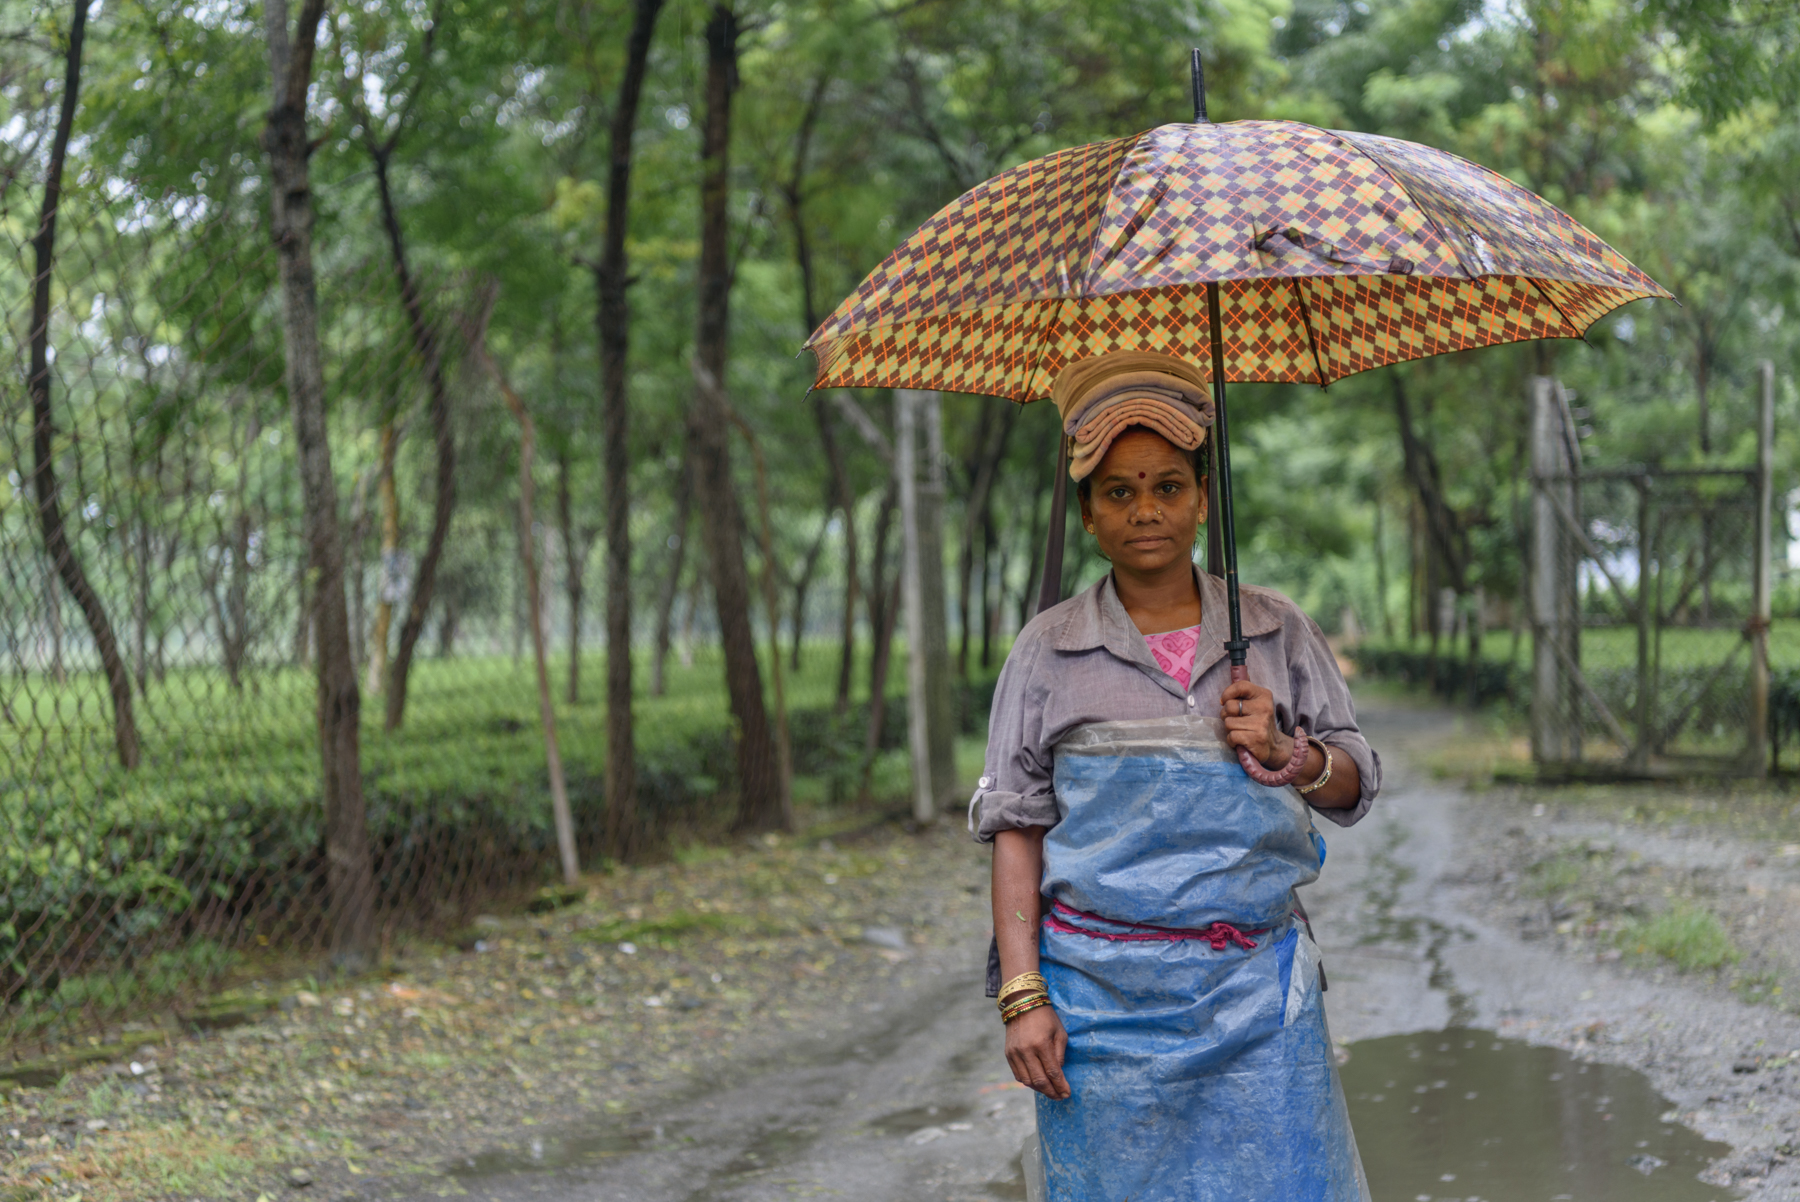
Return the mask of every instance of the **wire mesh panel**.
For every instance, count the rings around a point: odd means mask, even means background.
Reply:
[[[0,379],[0,447],[8,463],[0,507],[0,1034],[17,1055],[148,1004],[206,987],[240,953],[265,946],[314,953],[327,941],[312,602],[300,491],[284,388],[279,304],[266,224],[254,208],[189,193],[151,194],[124,180],[70,170],[60,208],[47,308],[37,299],[37,201],[23,184],[43,159],[21,151],[5,199],[0,284],[8,361]],[[379,693],[393,682],[373,671],[364,712],[363,762],[378,928],[451,926],[479,900],[538,881],[553,856],[532,674],[519,659],[517,533],[492,506],[456,513],[399,730],[383,731]],[[431,519],[432,444],[419,418],[421,381],[389,264],[320,258],[321,328],[360,670],[395,641],[400,617],[374,631],[380,606],[402,614],[415,595],[403,562],[421,546]],[[507,420],[464,373],[454,379],[458,438],[516,441]],[[599,807],[599,723],[568,732],[576,805]],[[383,518],[399,543],[381,564]],[[433,290],[433,304],[454,305],[455,286]],[[368,430],[391,432],[387,450]]]
[[[1597,764],[1639,772],[1669,770],[1760,771],[1764,711],[1757,701],[1757,665],[1766,662],[1766,614],[1759,615],[1758,572],[1767,577],[1766,548],[1759,544],[1759,510],[1767,506],[1767,468],[1582,470],[1568,400],[1551,380],[1538,381],[1534,405],[1534,636],[1537,642],[1533,703],[1534,755],[1541,765],[1558,769]]]

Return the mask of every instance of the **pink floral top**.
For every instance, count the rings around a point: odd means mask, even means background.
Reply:
[[[1145,642],[1160,667],[1185,690],[1189,684],[1201,627],[1197,625],[1183,629],[1144,635]]]

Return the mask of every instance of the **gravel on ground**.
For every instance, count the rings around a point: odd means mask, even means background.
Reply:
[[[659,1096],[746,1062],[846,1008],[878,1013],[885,997],[904,993],[935,948],[966,946],[987,924],[986,855],[949,819],[921,832],[890,818],[863,816],[791,837],[773,835],[587,878],[587,901],[549,914],[483,915],[458,946],[406,946],[378,973],[351,980],[261,983],[262,995],[279,999],[260,1021],[206,1034],[177,1035],[164,1028],[116,1061],[86,1066],[50,1088],[20,1088],[0,1101],[0,1199],[170,1202],[386,1196],[373,1182],[408,1181],[411,1194],[462,1194],[446,1167],[478,1152],[531,1147],[534,1129],[593,1113],[631,1115]]]

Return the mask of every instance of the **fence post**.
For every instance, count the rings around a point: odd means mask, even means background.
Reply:
[[[918,531],[918,494],[916,468],[916,412],[918,392],[902,388],[894,393],[895,421],[895,447],[894,470],[898,477],[903,537],[902,560],[902,603],[905,634],[908,647],[907,673],[908,729],[912,771],[913,810],[916,819],[929,822],[935,811],[931,796],[929,763],[927,697]]]
[[[896,442],[894,469],[898,475],[903,529],[903,607],[908,653],[908,725],[913,777],[913,817],[920,823],[932,822],[948,790],[954,787],[953,732],[949,710],[948,649],[942,567],[941,510],[944,487],[939,399],[933,391],[895,390]],[[918,442],[921,432],[925,435],[927,460],[924,480],[920,480]]]
[[[1752,773],[1759,778],[1768,775],[1768,728],[1770,681],[1768,637],[1771,614],[1772,466],[1774,369],[1771,360],[1760,363],[1760,384],[1756,480],[1753,611],[1747,629],[1751,642],[1751,696],[1748,746]]]
[[[1552,489],[1565,488],[1561,416],[1549,377],[1531,378],[1531,398],[1532,559],[1530,576],[1533,641],[1533,668],[1531,702],[1531,741],[1533,758],[1540,766],[1568,761],[1569,726],[1561,714],[1563,674],[1555,648],[1562,637],[1560,603],[1566,566]]]
[[[1637,685],[1636,710],[1637,744],[1632,750],[1631,765],[1635,771],[1648,774],[1654,742],[1654,691],[1651,654],[1651,624],[1655,602],[1650,591],[1650,580],[1656,551],[1652,544],[1651,477],[1645,473],[1634,479],[1638,503],[1637,557],[1638,561],[1636,638],[1637,642]]]
[[[944,570],[944,519],[947,481],[940,393],[936,391],[921,392],[920,412],[925,458],[919,484],[920,595],[922,608],[931,792],[938,808],[954,801],[957,787],[955,763],[956,726],[948,627],[948,611]]]

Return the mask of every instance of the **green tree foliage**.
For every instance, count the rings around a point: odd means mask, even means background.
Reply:
[[[1421,140],[1483,162],[1561,204],[1677,293],[1681,304],[1641,303],[1600,323],[1586,345],[1525,346],[1452,356],[1314,388],[1240,388],[1237,461],[1247,577],[1290,590],[1334,630],[1348,608],[1367,629],[1425,620],[1424,578],[1504,603],[1518,596],[1527,376],[1554,372],[1580,396],[1592,462],[1718,463],[1743,454],[1760,358],[1792,378],[1800,255],[1800,90],[1793,6],[1761,0],[1523,0],[1246,0],[1071,3],[1066,0],[756,0],[744,4],[732,165],[731,405],[756,433],[767,465],[784,625],[822,643],[840,630],[854,534],[861,681],[896,554],[883,453],[831,399],[809,403],[804,337],[902,236],[993,171],[1060,147],[1189,118],[1186,48],[1205,46],[1213,118],[1291,118]],[[352,558],[353,616],[365,639],[378,573],[371,481],[383,422],[396,422],[401,547],[417,560],[432,514],[434,458],[418,358],[395,280],[370,147],[386,148],[393,202],[427,314],[443,343],[458,447],[458,501],[427,636],[454,652],[460,639],[516,640],[512,500],[517,431],[462,353],[481,298],[494,291],[485,337],[540,423],[546,552],[561,631],[596,597],[574,587],[601,557],[600,392],[592,267],[602,244],[609,131],[633,8],[626,0],[371,0],[328,7],[315,98],[313,179],[334,454]],[[71,519],[114,604],[136,672],[155,672],[160,641],[186,623],[185,655],[216,658],[231,633],[230,588],[242,572],[240,656],[265,664],[304,654],[294,610],[296,481],[282,440],[282,366],[261,132],[267,93],[259,7],[250,1],[122,0],[95,12],[72,158],[54,334],[61,356],[96,365],[59,419],[99,516]],[[705,4],[672,0],[656,28],[638,128],[630,219],[633,593],[640,646],[661,629],[710,631],[694,515],[679,504],[693,376]],[[1031,607],[1054,438],[1047,406],[1029,406],[1002,432],[988,399],[946,401],[953,565],[967,564],[972,661],[993,658]],[[0,128],[9,250],[4,311],[17,338],[29,189],[56,106],[55,36],[68,5],[12,0],[1,5]],[[761,572],[749,454],[734,454],[753,578]],[[5,385],[8,467],[24,445],[17,386]],[[890,423],[887,396],[852,397],[879,433]],[[10,539],[27,530],[15,485],[0,516]],[[98,348],[108,337],[143,361],[130,375]],[[1070,587],[1102,568],[1077,547]],[[221,604],[199,623],[193,597],[211,590]],[[1433,552],[1428,513],[1448,524]]]

